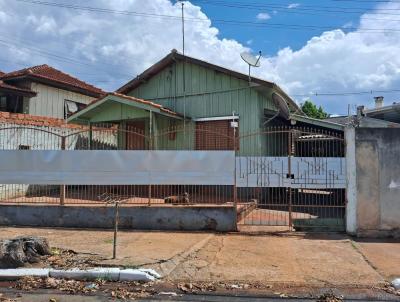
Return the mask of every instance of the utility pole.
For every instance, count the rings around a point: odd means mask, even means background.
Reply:
[[[184,14],[184,3],[182,0],[181,5],[182,22],[182,52],[184,57],[185,55],[185,31]]]
[[[185,58],[185,23],[184,6],[184,2],[180,0],[181,4],[181,8],[182,38],[182,44],[183,64],[183,76],[182,74],[183,80],[183,130],[183,139],[184,149],[186,146],[186,82],[185,63],[186,59]]]

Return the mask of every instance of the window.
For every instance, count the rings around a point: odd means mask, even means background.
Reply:
[[[6,112],[17,113],[23,113],[23,98],[22,96],[12,95],[6,95],[4,96],[0,96],[0,111]]]
[[[232,120],[214,120],[210,121],[202,121],[196,123],[196,150],[234,150],[234,144],[236,143],[236,150],[239,150],[239,143],[237,139],[239,135],[239,128],[236,128],[235,139],[236,137],[236,142],[233,137],[234,135],[234,129],[231,125]]]
[[[69,100],[65,100],[64,105],[64,118],[67,118],[73,114],[85,108],[87,105],[85,104]]]
[[[7,103],[6,96],[0,96],[0,111],[7,111]]]

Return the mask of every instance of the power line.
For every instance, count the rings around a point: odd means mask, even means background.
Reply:
[[[330,16],[333,12],[335,15],[335,19],[339,18],[342,19],[347,19],[346,16],[343,16],[337,13],[337,11],[331,12],[323,10],[318,10],[319,13],[315,13],[307,11],[304,11],[300,8],[292,9],[285,7],[274,8],[270,6],[263,5],[263,6],[256,7],[252,5],[248,5],[248,3],[240,5],[235,5],[230,2],[229,3],[225,2],[210,2],[206,0],[196,0],[199,2],[203,2],[203,4],[208,5],[227,7],[241,9],[254,10],[258,11],[263,9],[274,10],[280,13],[288,14],[307,15],[318,16],[322,15],[326,15]],[[396,19],[380,18],[374,18],[361,16],[363,20],[386,21],[395,21],[400,22],[400,18]],[[368,13],[368,11],[364,11],[360,12],[351,12],[354,13],[360,14]],[[380,13],[373,12],[374,16],[375,15]],[[396,15],[400,15],[400,14],[394,14]]]
[[[318,92],[306,94],[291,94],[291,96],[296,97],[302,97],[321,96],[342,96],[361,95],[366,94],[385,93],[396,93],[400,92],[400,89],[393,89],[389,90],[376,90],[362,91],[342,92],[338,93],[324,92]]]
[[[338,10],[349,11],[353,11],[357,10],[362,12],[367,8],[363,7],[347,7],[329,6],[307,5],[302,4],[298,6],[294,7],[290,7],[290,5],[285,5],[268,2],[268,4],[262,4],[254,2],[247,2],[249,1],[243,2],[238,1],[210,0],[196,0],[197,2],[201,2],[213,4],[227,4],[238,5],[257,8],[265,8],[270,7],[286,9],[307,10],[318,10],[322,9],[327,10]],[[398,8],[376,8],[377,10],[386,11],[398,11]],[[350,2],[356,2],[355,0]],[[392,2],[391,0],[386,2]],[[346,0],[341,0],[344,1]]]
[[[251,21],[241,21],[235,20],[215,19],[213,20],[201,18],[195,18],[186,18],[186,21],[197,22],[207,22],[220,23],[238,26],[250,26],[253,28],[262,28],[275,29],[283,28],[293,30],[308,30],[312,31],[319,30],[330,30],[338,26],[327,26],[309,25],[297,24],[275,23],[262,23]],[[161,14],[130,11],[124,11],[109,9],[95,7],[81,6],[69,4],[49,2],[33,0],[15,0],[15,1],[34,4],[70,9],[99,13],[106,13],[138,16],[152,18],[165,18],[173,20],[180,21],[182,17],[178,16]],[[400,32],[400,29],[384,28],[366,28],[360,29],[353,27],[348,27],[347,30],[358,30],[352,33],[377,33]]]
[[[388,0],[331,0],[329,1],[336,2],[349,2],[366,3],[400,3],[400,1]]]
[[[281,9],[291,11],[312,11],[328,13],[335,13],[358,14],[366,12],[366,8],[362,7],[348,7],[326,6],[318,6],[314,5],[310,6],[304,5],[299,6],[294,9],[291,8],[287,5],[283,6],[278,4],[263,4],[247,2],[233,2],[231,1],[227,2],[219,0],[214,1],[204,0],[196,0],[197,2],[201,2],[207,4],[221,6],[241,8],[245,8],[257,10],[262,9]],[[377,8],[374,10],[381,11],[374,14],[390,15],[394,15],[399,16],[400,14],[394,14],[391,12],[398,12],[399,10],[395,8]]]
[[[26,41],[23,43],[16,41],[4,36],[0,36],[0,46],[10,48],[26,49],[27,50],[35,53],[42,57],[49,58],[61,62],[75,65],[79,65],[92,68],[93,69],[101,71],[107,74],[109,71],[107,70],[82,61],[73,59],[68,57],[43,50],[39,48],[26,45]],[[130,78],[133,76],[130,74],[117,73],[116,74],[124,77],[125,78]],[[109,66],[114,68],[116,66]],[[103,65],[106,66],[108,65]]]

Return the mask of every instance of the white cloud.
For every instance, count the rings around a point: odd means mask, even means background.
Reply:
[[[250,39],[246,41],[247,46],[248,45],[252,45],[253,43],[253,41],[254,40]]]
[[[300,6],[300,4],[298,3],[292,3],[288,5],[287,8],[290,9],[296,8]]]
[[[38,18],[34,15],[28,15],[27,20],[28,24],[32,25],[37,33],[44,34],[55,34],[58,26],[56,22],[52,17],[48,16],[44,16],[44,15],[39,18]]]
[[[8,70],[36,64],[47,63],[64,70],[92,83],[97,84],[108,90],[116,89],[170,52],[174,48],[182,50],[181,23],[175,19],[154,17],[150,18],[141,16],[94,13],[43,6],[0,0],[0,13],[3,7],[17,16],[3,25],[8,31],[0,31],[0,38],[6,37],[9,42],[8,48],[0,44],[0,66],[0,70]],[[188,20],[185,25],[186,51],[190,55],[240,69],[241,67],[239,54],[248,48],[233,39],[220,39],[218,28],[211,26],[211,22],[199,7],[186,2],[185,9],[185,14]],[[167,0],[142,1],[136,0],[98,0],[93,6],[117,10],[145,12],[149,13],[154,12],[158,14],[180,16],[180,4],[174,4]],[[66,60],[40,54],[32,48],[38,49],[70,59],[85,63],[79,64],[65,62]],[[204,22],[190,22],[190,18],[209,20]],[[220,62],[221,54],[225,54],[223,62]],[[15,49],[19,49],[19,55],[15,56]],[[3,64],[6,60],[10,64]]]
[[[385,17],[379,14],[380,21],[374,20],[378,17],[372,12],[363,16],[359,28],[353,32],[345,33],[339,29],[326,32],[309,40],[301,49],[295,51],[288,47],[283,49],[275,56],[263,60],[265,71],[264,76],[271,78],[288,89],[291,94],[302,94],[316,92],[370,91],[371,90],[388,90],[400,87],[400,58],[398,54],[400,50],[400,17],[389,16]],[[366,103],[371,104],[372,96],[368,95],[345,97],[338,96],[334,97],[316,98],[322,100],[329,110],[334,111],[339,107],[344,110],[346,103]],[[400,9],[400,3],[382,4],[382,8]],[[398,31],[376,32],[367,31],[374,28],[380,28],[393,29]],[[396,97],[391,94],[387,97]],[[388,21],[395,19],[399,21]]]
[[[0,23],[6,23],[6,22],[8,18],[8,16],[5,12],[1,11],[0,12]]]
[[[267,20],[271,18],[271,17],[268,13],[262,12],[264,13],[258,13],[256,17],[258,20]]]
[[[354,27],[354,25],[352,21],[348,22],[347,22],[341,27],[345,29]]]
[[[48,63],[108,90],[116,89],[164,56],[174,48],[181,50],[181,24],[175,20],[164,18],[100,14],[0,0],[0,23],[8,30],[0,32],[0,39],[9,41],[8,47],[0,43],[0,70],[8,70],[36,64]],[[371,32],[366,29],[383,28],[400,30],[400,16],[382,15],[376,16],[373,11],[362,16],[357,30],[346,33],[339,29],[328,31],[312,38],[302,47],[296,50],[287,47],[270,57],[262,58],[261,67],[253,70],[255,75],[277,83],[293,95],[321,92],[361,91],[398,89],[400,84],[400,32],[393,31],[381,32]],[[185,6],[186,21],[186,50],[189,55],[247,73],[247,65],[240,60],[239,54],[244,51],[250,51],[248,47],[232,39],[221,38],[218,30],[209,20],[205,22],[189,22],[190,18],[208,19],[200,8],[187,2]],[[137,0],[98,0],[94,6],[128,11],[155,12],[159,14],[180,16],[180,5],[166,0],[143,1]],[[368,103],[372,95],[349,97],[312,97],[333,113],[347,112],[347,103]],[[400,9],[400,3],[381,4],[383,8]],[[37,49],[43,50],[47,53],[61,55],[63,59],[47,55],[39,54]],[[6,16],[13,15],[13,18],[1,18],[1,12],[5,12]],[[302,97],[296,97],[300,102]]]

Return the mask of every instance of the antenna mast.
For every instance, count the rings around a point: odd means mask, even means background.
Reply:
[[[185,82],[186,84],[185,65],[185,30],[184,7],[184,3],[182,0],[181,4],[182,24],[182,38],[183,68],[183,138],[184,146],[186,143],[186,87]]]
[[[184,3],[182,0],[181,5],[182,22],[182,45],[183,55],[185,55],[185,30],[184,9]]]

